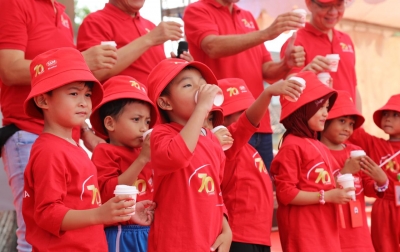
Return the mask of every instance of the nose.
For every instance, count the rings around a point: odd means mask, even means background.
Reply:
[[[142,132],[146,132],[149,128],[149,124],[148,126],[147,121],[145,121],[141,124],[140,131]]]
[[[324,107],[322,115],[325,117],[329,116],[328,115],[328,110],[329,109],[325,108]]]

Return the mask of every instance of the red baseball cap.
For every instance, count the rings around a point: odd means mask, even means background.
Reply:
[[[374,112],[373,117],[374,123],[380,128],[381,128],[381,124],[382,112],[385,111],[393,111],[400,112],[400,94],[398,94],[390,97],[387,103],[382,107]]]
[[[337,92],[337,98],[334,104],[329,112],[327,119],[329,120],[340,117],[345,116],[356,116],[355,124],[354,125],[354,129],[358,128],[364,123],[365,119],[357,109],[350,95],[347,91],[339,90]]]
[[[224,97],[224,101],[222,105],[224,116],[227,116],[237,112],[245,110],[251,106],[254,103],[255,99],[243,79],[235,78],[226,78],[218,80],[218,86],[222,89]]]
[[[36,105],[33,98],[38,95],[43,94],[63,86],[67,84],[80,81],[91,82],[93,83],[91,100],[92,100],[92,107],[96,106],[101,102],[103,95],[103,89],[101,85],[93,75],[86,63],[81,53],[77,50],[73,48],[56,48],[40,54],[33,59],[30,65],[31,85],[31,90],[27,98],[24,103],[24,111],[29,116],[35,118],[43,119],[43,115]]]
[[[304,105],[311,102],[319,99],[327,95],[331,94],[329,99],[331,107],[334,104],[337,96],[337,92],[321,82],[314,73],[309,71],[304,72],[299,72],[296,76],[301,78],[306,81],[306,86],[299,98],[296,102],[292,102],[288,100],[283,96],[280,97],[280,101],[282,108],[280,122],[281,122],[291,114]]]
[[[111,78],[106,81],[103,86],[104,90],[104,97],[100,104],[94,109],[90,117],[91,124],[97,135],[98,135],[104,139],[107,139],[107,133],[104,129],[103,125],[104,123],[100,117],[100,108],[105,104],[111,101],[127,98],[140,100],[149,103],[151,110],[151,119],[149,127],[152,128],[157,120],[157,114],[156,107],[147,95],[147,90],[146,86],[142,84],[130,76],[119,75]]]
[[[162,92],[175,77],[187,66],[191,66],[199,70],[205,80],[209,84],[213,84],[218,85],[217,79],[211,70],[204,64],[200,62],[196,61],[189,62],[181,59],[173,58],[162,60],[157,66],[156,65],[150,73],[147,80],[148,90],[148,94],[151,101],[155,104],[157,104],[157,100]],[[166,123],[167,119],[163,115],[157,105],[156,107],[160,117],[161,123]]]

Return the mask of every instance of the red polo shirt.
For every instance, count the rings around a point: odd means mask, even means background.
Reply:
[[[355,103],[356,97],[356,88],[357,82],[355,68],[355,49],[351,38],[346,34],[337,30],[333,29],[333,37],[331,42],[326,33],[321,32],[309,23],[306,23],[305,27],[297,31],[297,37],[294,45],[300,45],[304,47],[306,55],[305,65],[309,64],[317,55],[325,56],[328,54],[340,54],[340,59],[337,72],[329,72],[333,80],[333,88],[337,90],[344,90],[349,92]],[[281,48],[281,59],[284,55],[288,41]],[[292,68],[289,74],[299,72],[303,68]]]
[[[132,41],[148,33],[148,32],[156,27],[152,22],[141,17],[139,11],[135,17],[132,17],[113,5],[108,3],[103,9],[88,15],[84,20],[78,31],[77,44],[78,50],[83,51],[93,46],[98,45],[103,41],[115,41],[118,49],[126,45]],[[166,58],[162,44],[157,46],[153,46],[144,53],[127,68],[118,74],[132,76],[140,82],[144,84],[147,82],[147,77],[151,70],[161,61]]]
[[[31,60],[36,56],[51,49],[62,47],[75,47],[73,43],[73,27],[68,16],[64,12],[65,7],[57,2],[53,3],[58,12],[56,14],[50,0],[7,0],[5,1],[0,1],[0,15],[1,19],[0,26],[0,49],[11,49],[23,51],[27,60]],[[24,114],[23,104],[31,89],[31,85],[17,86],[8,86],[3,84],[0,79],[1,91],[1,108],[3,116],[3,125],[7,125],[13,123],[22,130],[38,134],[43,130],[43,121],[31,118]]]
[[[233,5],[233,9],[231,14],[228,8],[223,6],[214,0],[203,0],[189,5],[185,10],[183,18],[184,20],[186,37],[189,44],[189,50],[195,60],[202,62],[210,67],[218,79],[227,78],[240,78],[244,80],[255,98],[259,96],[264,89],[263,83],[262,66],[263,64],[272,60],[271,57],[263,43],[259,45],[235,55],[214,59],[209,57],[201,48],[201,43],[206,36],[213,35],[237,35],[244,34],[258,30],[257,24],[251,13],[240,8],[236,5]],[[262,121],[258,132],[271,133],[272,131],[270,124],[269,113],[266,113]]]

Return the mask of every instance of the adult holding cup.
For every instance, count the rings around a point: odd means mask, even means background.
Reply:
[[[285,31],[299,29],[303,24],[301,14],[293,12],[286,13],[277,17],[271,26],[263,30],[259,30],[256,21],[250,12],[240,8],[235,3],[239,0],[202,0],[188,5],[183,16],[186,38],[189,44],[189,49],[195,60],[202,62],[210,67],[218,79],[229,78],[239,78],[244,80],[254,97],[258,97],[264,89],[263,80],[272,83],[286,76],[293,67],[304,67],[304,53],[302,47],[290,45],[285,52],[285,57],[279,62],[273,62],[271,56],[264,46],[264,42],[275,38]],[[253,135],[249,143],[259,152],[268,170],[273,156],[272,151],[272,130],[270,124],[269,113],[266,113],[260,125],[259,131]]]
[[[305,67],[294,67],[289,74],[296,73],[303,70],[313,71],[315,74],[324,73],[330,74],[333,82],[333,88],[337,90],[344,90],[349,92],[359,111],[361,111],[361,99],[357,87],[357,82],[355,68],[355,54],[353,42],[348,35],[335,29],[335,25],[342,19],[345,11],[345,0],[305,0],[307,7],[311,14],[310,22],[307,22],[304,28],[298,30],[295,45],[303,46],[305,53]],[[281,57],[284,57],[286,49],[290,42],[290,39],[282,46]]]

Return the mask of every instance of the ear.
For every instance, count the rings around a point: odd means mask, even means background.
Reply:
[[[106,116],[104,119],[104,123],[103,121],[105,127],[107,131],[112,132],[115,130],[115,120],[114,118],[110,116]]]
[[[40,95],[34,97],[34,101],[37,106],[41,109],[43,110],[47,110],[48,108],[48,102],[47,100],[48,96],[44,94],[40,94]]]
[[[158,107],[162,109],[163,110],[172,110],[173,108],[168,98],[163,96],[161,96],[157,99],[157,103]]]

